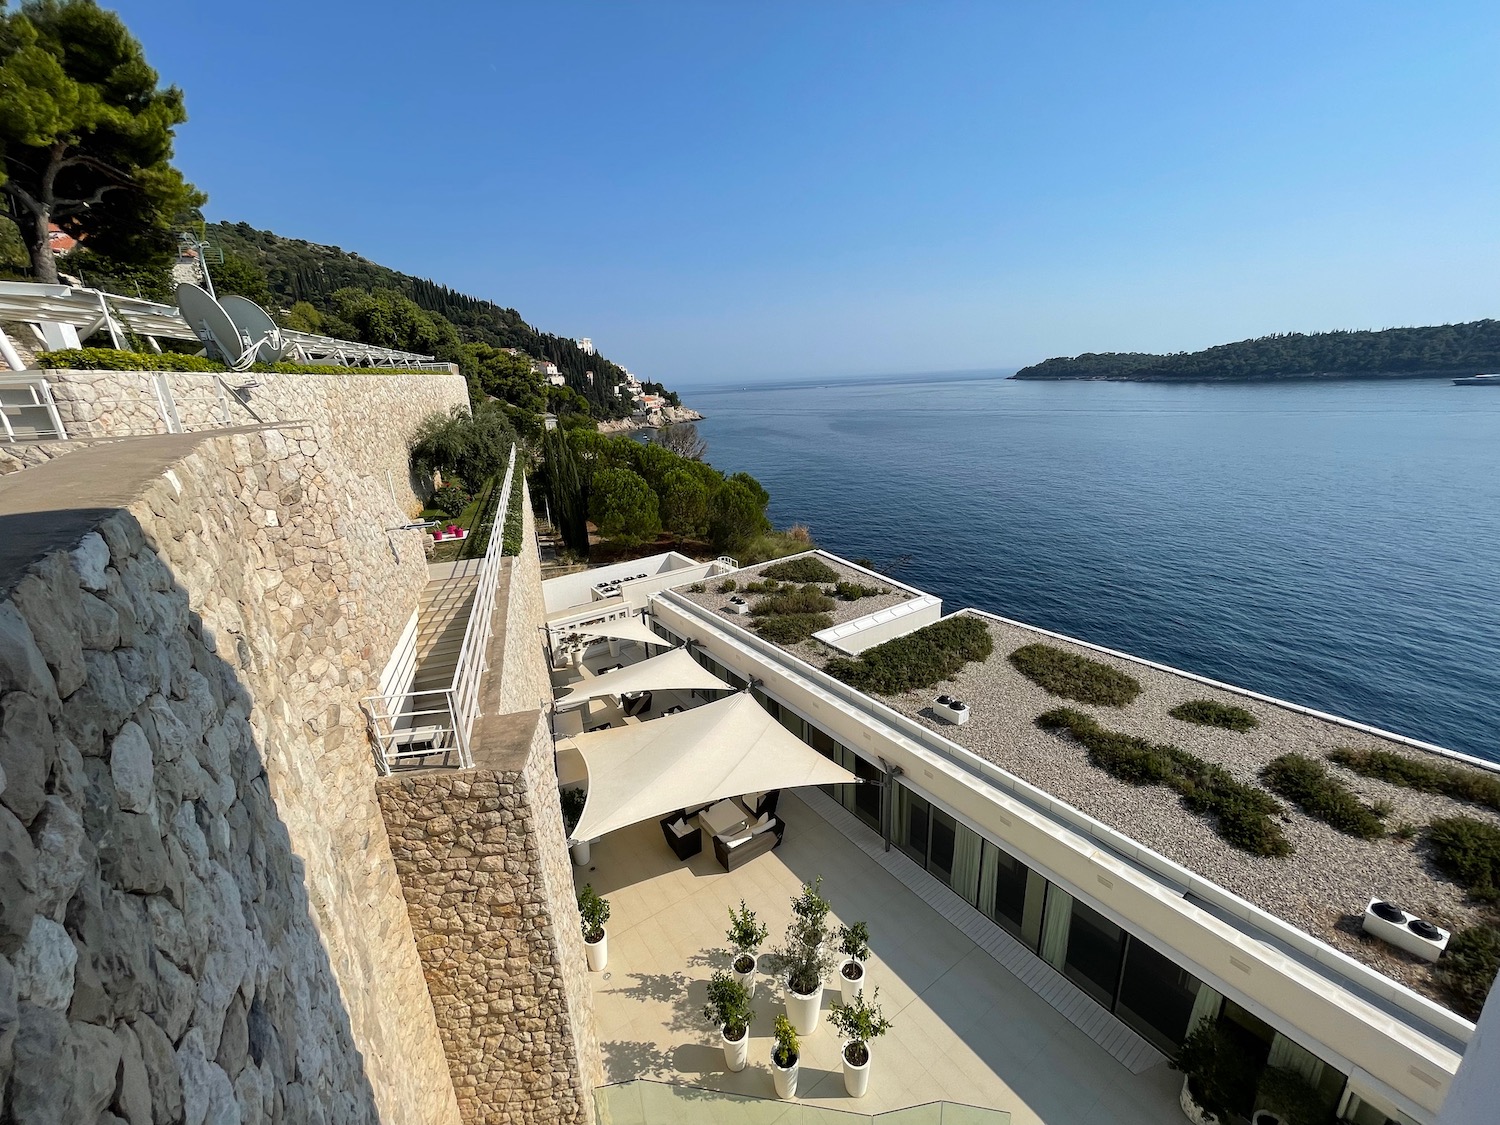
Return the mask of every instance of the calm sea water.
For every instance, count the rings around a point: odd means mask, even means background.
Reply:
[[[1186,386],[1120,383],[1031,383],[988,377],[937,375],[814,384],[685,389],[687,402],[708,416],[699,426],[717,468],[752,472],[770,489],[775,523],[807,522],[820,545],[842,555],[900,564],[895,576],[944,597],[946,610],[970,605],[1462,751],[1500,760],[1500,390],[1459,388],[1438,380]]]

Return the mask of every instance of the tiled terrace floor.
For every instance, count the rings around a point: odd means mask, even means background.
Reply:
[[[789,792],[783,794],[779,810],[790,825],[782,847],[726,874],[714,860],[711,844],[685,864],[675,860],[654,821],[628,828],[594,843],[591,868],[574,870],[578,884],[588,881],[612,903],[607,970],[592,977],[607,1083],[652,1077],[767,1098],[775,1097],[768,1062],[773,1018],[781,1008],[779,989],[768,975],[758,977],[749,1067],[737,1075],[726,1070],[717,1032],[702,1019],[707,979],[723,964],[727,907],[744,899],[770,927],[773,946],[784,931],[792,894],[818,874],[839,921],[867,920],[874,954],[869,975],[894,1030],[875,1044],[870,1093],[858,1102],[845,1095],[836,1034],[826,1023],[804,1042],[798,1095],[811,1104],[869,1113],[944,1100],[1010,1111],[1016,1125],[1157,1125],[1182,1119],[1176,1100],[1182,1078],[1163,1064],[1135,1076]],[[838,993],[825,989],[825,1011]]]

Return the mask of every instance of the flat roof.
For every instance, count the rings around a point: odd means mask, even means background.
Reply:
[[[1256,857],[1221,840],[1209,819],[1186,810],[1175,792],[1162,786],[1131,786],[1091,763],[1082,744],[1034,725],[1038,715],[1063,705],[1085,712],[1109,729],[1176,746],[1221,766],[1242,782],[1258,783],[1259,771],[1281,753],[1300,752],[1318,759],[1337,747],[1377,748],[1420,760],[1444,760],[1398,736],[1334,720],[1299,707],[983,612],[963,610],[985,622],[995,643],[992,657],[925,691],[874,697],[921,725],[1180,865],[1448,1008],[1451,1003],[1434,979],[1432,965],[1361,932],[1362,917],[1369,898],[1387,899],[1454,932],[1485,919],[1485,910],[1468,902],[1464,890],[1435,871],[1422,836],[1366,841],[1341,833],[1285,801],[1280,827],[1296,852],[1287,858]],[[1038,641],[1124,670],[1142,685],[1140,696],[1124,708],[1090,706],[1050,694],[1017,671],[1006,658],[1013,650]],[[1386,801],[1394,808],[1385,823],[1424,826],[1437,816],[1465,815],[1500,826],[1500,814],[1485,807],[1364,778],[1330,762],[1327,767],[1365,802]],[[1186,723],[1167,715],[1174,706],[1192,698],[1242,706],[1259,720],[1258,728],[1244,733]],[[706,593],[675,592],[734,624],[749,628],[753,619],[721,613],[729,595],[716,593],[720,580],[711,580]],[[972,719],[960,727],[938,720],[931,707],[940,692],[968,701]],[[776,646],[820,669],[836,652],[810,641]],[[835,623],[872,612],[879,598],[840,604]],[[819,557],[842,575],[873,585],[871,574],[820,552]],[[922,592],[876,575],[873,579],[904,594],[883,599],[891,604]],[[745,575],[764,570],[766,563],[732,575],[742,588]]]

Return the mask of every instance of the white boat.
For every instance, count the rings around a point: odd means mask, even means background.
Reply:
[[[1477,374],[1471,377],[1460,378],[1453,381],[1454,385],[1461,386],[1495,386],[1500,387],[1500,372],[1491,374]]]

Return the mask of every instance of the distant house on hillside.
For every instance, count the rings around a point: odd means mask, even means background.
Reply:
[[[48,233],[48,241],[54,256],[65,256],[79,245],[79,241],[55,224],[49,224]]]
[[[595,354],[595,348],[590,338],[582,338],[574,341],[577,347],[586,354],[591,356]]]

